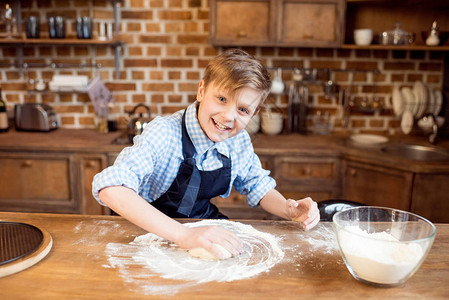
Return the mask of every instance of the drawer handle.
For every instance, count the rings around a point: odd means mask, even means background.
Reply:
[[[90,168],[96,167],[95,166],[95,162],[92,161],[88,161],[86,164],[87,167]]]
[[[26,167],[31,167],[32,165],[32,161],[30,160],[26,160],[23,162],[23,166]]]
[[[350,170],[350,174],[352,177],[356,177],[357,173],[358,172],[354,169],[352,169]]]
[[[312,173],[312,169],[310,168],[305,168],[303,172],[304,175],[311,175]]]
[[[238,31],[237,37],[240,38],[246,38],[247,37],[247,33],[244,31],[240,31],[239,33]]]

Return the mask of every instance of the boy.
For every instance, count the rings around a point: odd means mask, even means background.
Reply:
[[[209,63],[197,90],[197,101],[186,108],[168,117],[157,117],[146,127],[142,135],[134,137],[134,145],[123,150],[113,165],[95,176],[93,183],[93,193],[96,199],[130,221],[146,230],[173,242],[183,249],[203,248],[219,257],[221,255],[212,244],[218,244],[236,256],[242,252],[241,242],[233,233],[219,227],[187,228],[172,218],[225,218],[209,200],[220,195],[228,196],[233,186],[240,193],[246,195],[249,206],[254,207],[259,205],[267,211],[283,218],[303,223],[304,229],[310,229],[319,222],[319,213],[316,203],[309,198],[298,200],[287,200],[274,189],[275,182],[262,167],[259,159],[253,150],[248,132],[243,130],[253,116],[257,114],[271,87],[270,77],[265,67],[253,57],[239,49],[230,49],[219,55]]]

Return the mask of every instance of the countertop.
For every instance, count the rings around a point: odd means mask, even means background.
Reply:
[[[321,223],[310,231],[304,232],[297,223],[285,221],[255,221],[233,220],[252,226],[257,230],[275,236],[278,245],[284,255],[278,262],[266,271],[252,276],[226,282],[212,281],[202,283],[198,280],[175,280],[161,277],[171,275],[166,273],[156,274],[147,262],[132,257],[124,250],[135,237],[144,234],[143,230],[120,217],[114,216],[91,216],[52,214],[0,213],[0,220],[24,222],[44,228],[51,234],[54,244],[49,254],[37,264],[20,272],[0,279],[0,288],[3,299],[148,299],[152,298],[169,299],[288,299],[299,298],[304,299],[337,298],[346,299],[359,298],[389,299],[394,298],[447,299],[449,290],[449,224],[436,224],[437,236],[428,256],[414,276],[401,286],[390,288],[373,287],[359,282],[350,275],[339,253],[333,232],[331,223]],[[194,265],[190,265],[184,276],[190,279],[189,272],[201,271],[205,277],[215,269],[221,269],[240,264],[240,260],[232,259],[215,263],[212,268],[202,268],[211,264],[200,260]],[[148,258],[158,254],[167,264],[174,263],[170,256],[165,257],[162,247],[150,248],[143,246],[138,246]],[[251,256],[263,258],[270,252],[258,247],[252,249]],[[165,270],[175,270],[171,266]]]
[[[393,167],[399,170],[420,173],[449,172],[449,161],[439,162],[410,160],[405,158],[383,153],[378,146],[358,146],[348,142],[348,134],[314,135],[303,135],[297,134],[270,136],[259,133],[252,137],[255,151],[261,155],[305,155],[321,157],[325,156],[330,157],[342,158],[365,163]],[[49,132],[22,132],[13,130],[0,134],[0,150],[7,151],[42,151],[83,152],[119,153],[127,144],[117,144],[112,141],[123,138],[123,131],[108,133],[100,133],[95,130],[82,129],[59,129]],[[390,143],[405,143],[429,146],[430,144],[424,136],[404,135],[396,136],[388,136]],[[437,147],[449,150],[449,140],[439,139]]]

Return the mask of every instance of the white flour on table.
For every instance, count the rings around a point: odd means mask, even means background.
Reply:
[[[226,260],[210,261],[192,257],[186,252],[170,242],[150,233],[137,237],[129,244],[109,243],[106,247],[105,251],[108,257],[109,267],[117,268],[120,272],[120,276],[127,282],[133,284],[135,290],[148,294],[175,294],[182,289],[211,281],[224,282],[245,279],[267,271],[283,259],[284,253],[278,245],[277,239],[270,234],[258,231],[249,225],[226,220],[203,220],[198,222],[183,224],[190,227],[205,226],[220,226],[235,233],[243,243],[244,254]],[[171,280],[161,281],[160,277]]]

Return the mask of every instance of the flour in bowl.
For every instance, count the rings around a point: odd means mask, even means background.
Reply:
[[[398,282],[409,274],[419,262],[424,254],[423,250],[419,244],[411,242],[409,243],[402,243],[388,232],[368,233],[355,226],[349,226],[344,228],[351,233],[342,231],[340,237],[340,245],[347,261],[352,269],[359,278],[372,282],[382,284],[393,284]]]

